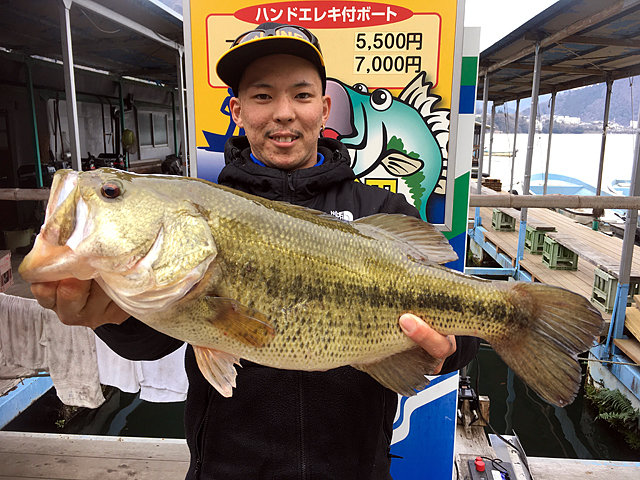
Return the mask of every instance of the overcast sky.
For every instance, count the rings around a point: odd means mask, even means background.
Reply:
[[[480,52],[484,50],[556,2],[556,0],[466,0],[465,9],[465,26],[481,26]]]

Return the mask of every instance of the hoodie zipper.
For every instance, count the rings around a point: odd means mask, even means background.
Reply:
[[[295,190],[293,180],[293,172],[288,172],[287,175],[287,185],[290,193],[293,193]]]
[[[304,408],[303,401],[304,397],[303,378],[303,373],[298,371],[299,397],[299,427],[300,437],[299,435],[300,443],[300,478],[303,480],[307,478],[307,468],[306,461],[305,442],[306,444],[305,435]]]
[[[195,449],[196,447],[196,464],[194,470],[194,476],[196,480],[200,478],[200,472],[203,462],[204,442],[205,444],[206,429],[208,422],[210,405],[211,403],[211,396],[210,387],[207,390],[207,403],[204,414],[204,417],[198,429],[196,436]]]

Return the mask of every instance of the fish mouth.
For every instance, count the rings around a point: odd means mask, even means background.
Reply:
[[[52,187],[46,211],[45,220],[32,249],[20,265],[18,271],[22,278],[28,282],[50,282],[72,277],[85,280],[95,277],[95,269],[91,268],[74,250],[82,240],[90,224],[88,213],[88,208],[81,196],[78,187],[79,172],[64,170],[56,173]]]
[[[348,94],[344,86],[337,81],[331,80],[327,80],[326,93],[331,99],[331,109],[330,114],[322,134],[323,137],[328,138],[341,139],[345,137],[351,137],[356,134],[353,122],[353,114],[351,102]]]

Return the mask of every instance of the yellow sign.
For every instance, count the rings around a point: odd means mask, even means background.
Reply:
[[[352,167],[359,181],[382,186],[402,193],[420,209],[423,218],[439,223],[433,205],[427,206],[430,196],[445,194],[449,123],[452,92],[458,0],[401,0],[391,3],[360,1],[317,1],[309,0],[269,3],[259,3],[240,0],[225,8],[222,2],[192,0],[190,5],[191,47],[198,177],[214,180],[223,164],[222,154],[226,140],[231,136],[244,133],[233,123],[228,106],[232,93],[216,75],[216,62],[239,36],[254,29],[264,21],[299,25],[312,31],[320,42],[327,69],[327,92],[332,98],[332,112],[324,134],[340,140],[348,147],[352,160]],[[349,132],[337,126],[336,116],[351,117],[352,124]],[[359,137],[366,124],[366,138]]]

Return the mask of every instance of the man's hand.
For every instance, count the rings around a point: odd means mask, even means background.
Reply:
[[[406,335],[419,345],[430,355],[440,361],[433,374],[438,374],[441,370],[445,359],[451,355],[456,351],[456,343],[455,336],[451,335],[445,336],[437,332],[427,325],[428,324],[416,316],[411,314],[403,314],[399,320],[400,326]]]
[[[54,310],[62,322],[67,325],[82,326],[87,326],[93,329],[107,323],[120,324],[128,318],[129,314],[125,312],[107,296],[100,286],[93,280],[81,280],[71,278],[53,282],[33,283],[30,289],[41,306]]]

